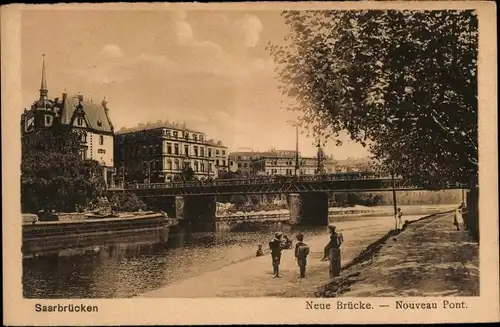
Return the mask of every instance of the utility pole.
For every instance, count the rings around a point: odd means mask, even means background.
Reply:
[[[299,129],[297,124],[296,127],[296,145],[295,162],[295,176],[297,176],[300,168],[299,163],[299,147],[298,143]]]
[[[391,175],[392,181],[392,186],[393,204],[394,209],[395,225],[395,226],[396,231],[398,227],[397,214],[397,202],[395,186],[395,178],[394,173],[393,171]]]
[[[317,149],[318,147],[317,154],[317,174],[319,175],[321,174],[323,169],[322,168],[322,157],[321,140],[319,134],[318,136],[318,140]]]

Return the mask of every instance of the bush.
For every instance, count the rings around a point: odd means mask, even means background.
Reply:
[[[133,212],[146,209],[146,206],[142,200],[137,197],[134,193],[115,193],[112,197],[110,201],[111,205],[113,211],[126,212]]]

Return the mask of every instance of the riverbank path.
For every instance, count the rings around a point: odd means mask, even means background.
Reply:
[[[293,249],[283,251],[280,268],[282,278],[274,279],[272,273],[271,258],[269,254],[259,257],[253,258],[227,266],[215,271],[210,271],[194,277],[176,282],[156,290],[141,295],[138,297],[163,298],[188,298],[211,297],[313,297],[317,287],[329,281],[328,262],[322,262],[323,250],[329,239],[329,235],[325,226],[325,233],[310,239],[305,239],[304,242],[310,246],[311,252],[308,258],[308,265],[305,279],[298,278],[299,270],[294,255]],[[341,221],[335,224],[344,236],[344,243],[342,249],[342,264],[344,265],[350,261],[370,244],[381,238],[394,227],[394,220],[392,216],[385,216],[381,217],[367,217],[362,219]],[[405,216],[404,220],[413,220],[421,218],[423,214],[419,216]]]
[[[321,293],[328,297],[382,297],[429,296],[479,296],[479,244],[469,236],[467,231],[457,231],[453,223],[453,213],[430,217],[414,223],[398,235],[388,238],[379,251],[369,260],[342,271],[341,275],[325,287]]]

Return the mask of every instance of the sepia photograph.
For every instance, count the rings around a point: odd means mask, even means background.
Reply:
[[[498,252],[488,253],[489,266],[484,265],[484,249],[498,247],[497,169],[496,152],[479,155],[485,141],[496,151],[496,125],[491,138],[478,136],[484,110],[490,110],[496,122],[495,100],[487,99],[492,107],[480,109],[481,77],[480,58],[480,18],[474,5],[454,8],[383,8],[290,7],[278,6],[216,7],[123,7],[23,6],[18,15],[18,107],[1,108],[11,114],[13,156],[20,154],[9,181],[20,185],[8,196],[19,203],[14,232],[19,234],[19,244],[9,243],[19,261],[20,297],[30,301],[30,314],[100,312],[97,300],[235,299],[304,299],[294,310],[327,310],[399,310],[424,316],[429,312],[470,310],[474,299],[485,301],[483,290],[498,287]],[[9,157],[3,135],[2,155]],[[486,273],[493,275],[493,285],[483,278]],[[498,307],[498,294],[490,299]]]

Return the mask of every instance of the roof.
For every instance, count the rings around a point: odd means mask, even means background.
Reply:
[[[94,130],[104,132],[108,132],[112,133],[113,131],[112,125],[104,107],[104,103],[91,103],[83,101],[82,103],[83,109],[88,126],[90,128]],[[77,105],[78,105],[79,101],[77,96],[65,96],[63,100],[61,118],[61,124],[70,124],[73,122],[71,120]]]
[[[256,157],[271,157],[275,158],[291,156],[295,156],[296,151],[294,150],[272,150],[270,151],[251,151],[233,152],[228,155],[231,157],[239,156]],[[299,154],[300,156],[300,151]]]
[[[121,128],[116,134],[122,134],[136,132],[146,130],[151,130],[155,129],[166,128],[174,130],[191,132],[192,133],[196,133],[205,135],[205,133],[185,127],[185,125],[173,123],[165,121],[158,121],[153,123],[149,122],[145,124],[139,124],[136,126],[128,128]]]

